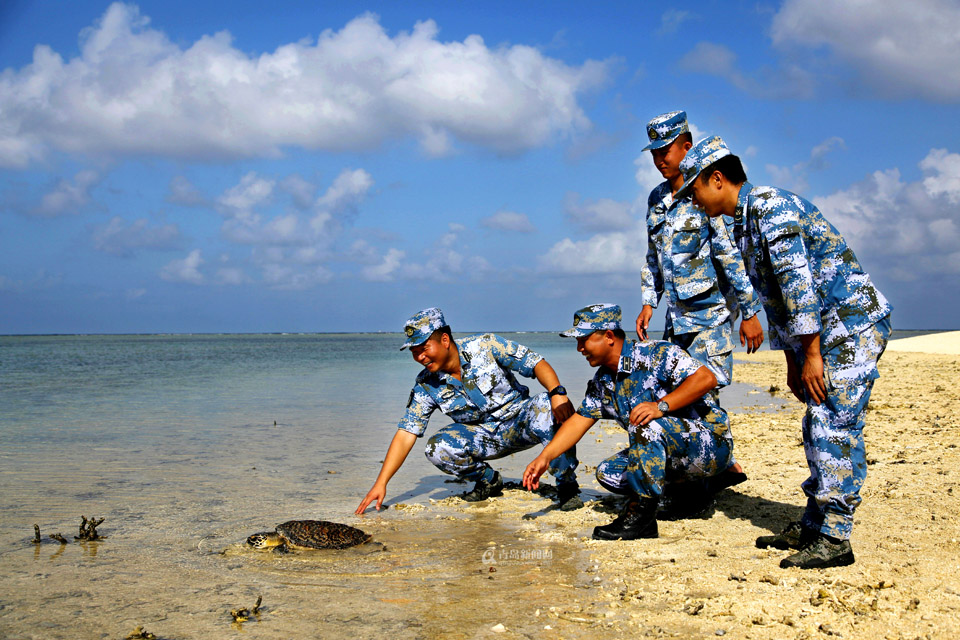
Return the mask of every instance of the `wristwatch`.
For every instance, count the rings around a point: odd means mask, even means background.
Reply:
[[[661,413],[666,414],[669,412],[669,404],[664,400],[660,400],[657,404],[657,408]]]
[[[559,385],[554,388],[548,392],[548,397],[552,397],[558,395],[567,396],[567,390],[561,385]]]

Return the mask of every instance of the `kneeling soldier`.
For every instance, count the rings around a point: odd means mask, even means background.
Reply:
[[[593,538],[610,540],[658,537],[656,513],[668,472],[672,479],[703,479],[718,475],[730,466],[733,448],[727,415],[709,392],[718,383],[713,373],[676,345],[663,341],[638,342],[627,339],[620,325],[621,311],[618,305],[598,304],[581,309],[574,315],[574,327],[559,335],[577,338],[577,349],[597,371],[588,385],[586,395],[578,412],[565,421],[554,438],[525,470],[523,480],[525,488],[536,489],[551,460],[576,443],[598,419],[615,419],[629,434],[630,447],[597,465],[597,479],[607,490],[628,496],[626,506],[612,523],[594,528]]]
[[[550,441],[560,423],[573,414],[573,407],[552,366],[538,354],[517,343],[489,333],[471,336],[456,341],[439,308],[428,308],[414,315],[405,325],[406,341],[400,349],[410,348],[414,360],[423,366],[408,400],[406,412],[391,443],[376,482],[355,511],[360,515],[374,499],[379,511],[386,492],[386,485],[403,463],[418,437],[423,436],[431,414],[437,409],[457,421],[430,437],[425,450],[426,457],[442,471],[476,483],[475,488],[463,496],[465,500],[473,502],[502,494],[502,477],[484,461],[503,457]],[[551,472],[557,479],[558,501],[563,511],[583,507],[575,474],[577,463],[575,448],[568,447],[554,456]],[[548,391],[531,397],[528,388],[517,382],[513,372],[536,379]]]

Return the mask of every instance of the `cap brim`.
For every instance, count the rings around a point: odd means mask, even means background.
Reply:
[[[577,338],[587,336],[593,333],[594,330],[581,329],[577,328],[573,328],[558,334],[563,337]]]
[[[691,193],[693,182],[699,177],[699,173],[698,173],[683,183],[683,185],[676,192],[673,197],[674,200],[680,200],[689,197]]]
[[[667,146],[673,142],[680,135],[679,135],[669,139],[660,139],[656,141],[650,143],[641,150],[646,151],[650,150],[657,149]]]

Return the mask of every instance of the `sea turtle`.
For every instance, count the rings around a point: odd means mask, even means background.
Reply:
[[[325,521],[311,520],[293,520],[277,525],[275,531],[255,533],[247,538],[247,543],[256,548],[262,549],[277,547],[281,552],[293,548],[320,549],[343,549],[368,542],[373,536],[358,529],[343,524]]]

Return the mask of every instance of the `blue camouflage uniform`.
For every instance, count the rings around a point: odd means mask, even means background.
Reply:
[[[442,471],[470,481],[493,480],[494,471],[484,460],[500,458],[550,441],[557,430],[548,394],[544,392],[531,397],[528,388],[518,382],[514,373],[531,378],[536,365],[544,358],[524,346],[496,335],[488,333],[466,337],[457,341],[461,368],[461,380],[443,372],[432,373],[425,369],[419,373],[398,428],[423,437],[430,415],[438,409],[457,422],[442,429],[430,438],[425,450],[426,457]],[[576,482],[575,470],[578,462],[572,448],[552,462],[550,470],[560,484]]]
[[[746,319],[759,312],[760,302],[753,290],[739,251],[731,240],[728,229],[721,218],[710,219],[687,199],[674,200],[669,183],[665,181],[652,191],[648,200],[647,225],[648,246],[645,264],[641,272],[642,304],[656,308],[662,296],[667,307],[664,339],[680,345],[715,374],[720,387],[728,385],[732,378],[732,352],[734,348],[734,324],[738,307]]]
[[[642,304],[656,308],[662,297],[666,305],[664,339],[679,345],[713,372],[721,388],[732,381],[732,352],[734,348],[734,328],[738,307],[744,318],[750,318],[759,311],[760,303],[753,290],[739,251],[731,240],[728,228],[721,219],[711,219],[693,205],[689,198],[674,199],[669,181],[665,181],[652,190],[648,198],[646,219],[648,244],[645,263],[641,271]],[[650,142],[644,150],[658,149],[673,143],[681,134],[689,131],[685,112],[677,111],[658,116],[649,122],[647,129]]]
[[[630,424],[629,415],[633,407],[643,402],[658,402],[702,366],[681,348],[666,341],[638,342],[625,339],[616,373],[602,366],[590,382],[578,414],[593,420],[609,419],[617,421],[629,434],[629,447],[600,463],[597,468],[596,476],[601,485],[615,493],[635,493],[642,497],[660,499],[666,480],[700,479],[718,474],[731,465],[733,446],[727,414],[710,394],[689,405],[642,426]]]
[[[889,315],[893,308],[874,285],[841,235],[812,203],[788,191],[771,187],[755,187],[746,181],[740,189],[733,222],[734,239],[742,254],[753,285],[761,299],[768,319],[771,349],[788,350],[801,370],[805,358],[799,336],[819,333],[827,400],[818,406],[807,394],[807,408],[802,427],[804,448],[811,476],[801,485],[808,500],[802,526],[836,538],[849,539],[855,510],[861,501],[859,493],[867,474],[863,433],[866,408],[875,378],[879,377],[877,365],[891,331]],[[697,143],[680,165],[685,177],[684,191],[704,168],[731,152],[717,136]]]

